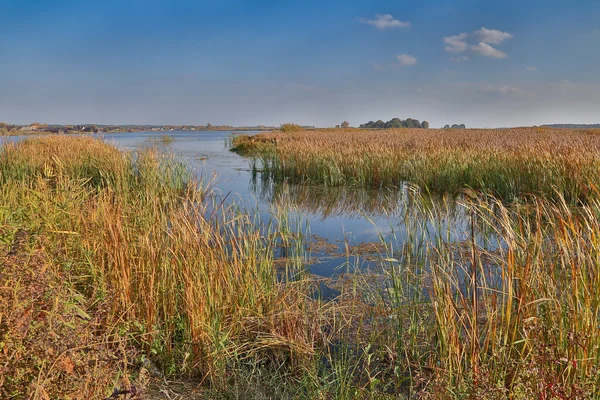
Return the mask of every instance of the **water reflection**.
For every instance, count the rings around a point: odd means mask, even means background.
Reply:
[[[407,198],[407,191],[406,187],[398,188],[383,188],[376,190],[357,187],[292,184],[285,182],[275,182],[262,174],[252,175],[250,189],[262,202],[280,205],[290,205],[294,208],[317,216],[322,220],[332,217],[342,217],[353,218],[361,216],[376,217],[389,217],[395,215],[402,207]]]

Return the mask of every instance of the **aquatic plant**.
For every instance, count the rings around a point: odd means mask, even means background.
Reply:
[[[281,125],[280,130],[282,132],[299,132],[305,130],[300,125],[293,123],[285,123]]]
[[[595,194],[593,187],[600,178],[600,137],[585,131],[549,129],[518,128],[501,130],[441,130],[403,129],[380,131],[370,131],[355,129],[337,129],[283,133],[271,132],[233,140],[233,146],[245,155],[254,156],[258,162],[257,167],[276,181],[309,182],[331,185],[354,185],[378,188],[382,186],[400,186],[407,182],[415,184],[428,191],[441,193],[446,192],[454,193],[465,188],[482,191],[510,201],[536,194],[555,198],[559,193],[571,204]]]

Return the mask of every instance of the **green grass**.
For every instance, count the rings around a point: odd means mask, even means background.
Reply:
[[[293,123],[285,123],[281,125],[280,130],[282,132],[299,132],[305,130],[300,125]]]

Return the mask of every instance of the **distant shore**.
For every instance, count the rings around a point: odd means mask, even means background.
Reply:
[[[194,125],[102,125],[92,124],[70,125],[51,125],[35,123],[25,126],[0,123],[0,136],[15,136],[33,134],[70,134],[93,133],[118,133],[147,132],[152,131],[159,132],[182,131],[271,131],[279,128],[271,126],[245,126],[239,127],[223,125],[216,126],[210,125],[192,126]]]

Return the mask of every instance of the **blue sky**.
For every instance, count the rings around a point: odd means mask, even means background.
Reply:
[[[23,124],[37,121],[50,123],[189,124],[277,125],[289,121],[318,126],[331,126],[347,119],[353,126],[371,120],[409,117],[428,120],[433,127],[460,122],[473,127],[517,126],[550,123],[600,123],[600,1],[580,0],[480,1],[470,0],[378,1],[345,1],[123,0],[86,1],[82,0],[0,0],[0,121]]]

